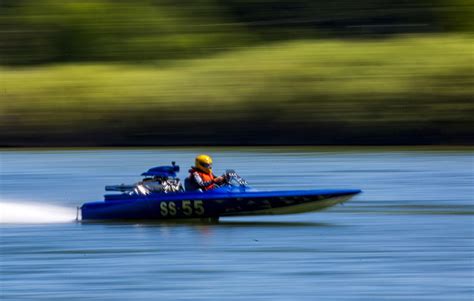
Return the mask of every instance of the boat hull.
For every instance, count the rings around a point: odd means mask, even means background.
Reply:
[[[359,190],[308,190],[304,191],[251,192],[222,192],[214,191],[201,193],[189,192],[143,196],[115,195],[107,196],[105,201],[86,203],[80,208],[81,217],[82,221],[101,220],[165,220],[188,219],[214,219],[225,216],[269,215],[302,213],[322,210],[348,200],[362,191]]]

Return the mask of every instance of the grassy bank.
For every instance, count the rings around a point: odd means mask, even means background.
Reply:
[[[116,145],[243,144],[408,144],[471,143],[473,107],[472,38],[468,36],[408,36],[376,41],[299,41],[239,50],[203,59],[181,60],[171,65],[152,64],[144,65],[61,65],[18,69],[0,68],[0,139],[1,145]]]

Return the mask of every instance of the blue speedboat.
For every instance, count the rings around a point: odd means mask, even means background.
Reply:
[[[208,191],[186,191],[177,177],[179,167],[173,162],[171,166],[154,167],[141,175],[145,177],[142,181],[132,185],[123,185],[106,186],[106,190],[120,192],[113,194],[106,194],[104,201],[91,202],[83,204],[78,211],[78,218],[83,221],[104,220],[162,220],[195,219],[205,221],[218,221],[219,217],[232,216],[289,214],[309,212],[321,210],[349,200],[349,199],[362,191],[355,189],[331,189],[309,190],[279,191],[258,191],[248,186],[245,180],[232,170],[228,170],[225,174],[226,183],[215,189]]]

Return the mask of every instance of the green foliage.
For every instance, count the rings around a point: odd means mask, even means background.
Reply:
[[[194,56],[196,52],[202,54],[213,53],[215,49],[241,45],[247,39],[243,33],[236,31],[235,26],[228,26],[224,29],[217,28],[215,24],[222,23],[219,19],[219,11],[212,7],[189,5],[184,9],[165,1],[130,1],[90,0],[84,1],[26,0],[9,9],[3,21],[11,30],[2,31],[0,38],[4,43],[0,50],[4,52],[4,63],[9,64],[19,63],[24,64],[57,61],[92,61],[125,60],[140,61],[154,59],[170,60],[179,57]]]
[[[403,33],[450,32],[473,32],[474,8],[471,0],[420,0],[406,1],[384,0],[362,0],[358,1],[338,0],[331,1],[319,0],[194,0],[184,0],[178,1],[162,0],[1,0],[0,5],[0,65],[25,65],[64,62],[94,62],[107,61],[146,62],[151,60],[167,63],[175,59],[203,57],[219,52],[276,41],[300,39],[318,39],[330,37],[371,38]]]
[[[474,32],[474,0],[438,0],[440,1],[439,5],[436,10],[438,21],[439,19],[439,25],[445,29],[450,31],[465,32]]]
[[[452,35],[433,37],[410,36],[378,41],[299,41],[279,43],[226,53],[203,59],[179,61],[170,66],[103,64],[75,64],[21,69],[15,68],[0,68],[2,99],[0,103],[0,139],[5,144],[123,144],[187,144],[191,143],[228,144],[258,143],[449,143],[470,141],[472,127],[474,83],[472,71],[472,37]]]

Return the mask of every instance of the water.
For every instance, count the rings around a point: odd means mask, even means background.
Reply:
[[[138,179],[137,175],[149,167],[168,163],[175,160],[182,165],[182,178],[198,149],[185,149],[29,151],[1,151],[0,254],[0,300],[327,300],[472,300],[474,295],[474,246],[473,159],[471,151],[321,151],[309,149],[206,149],[214,158],[218,174],[228,168],[235,169],[255,187],[261,189],[362,188],[364,193],[345,205],[332,208],[327,211],[297,215],[242,218],[225,218],[217,225],[179,224],[82,224],[73,222],[76,206],[85,201],[101,200],[105,184],[131,183]]]

